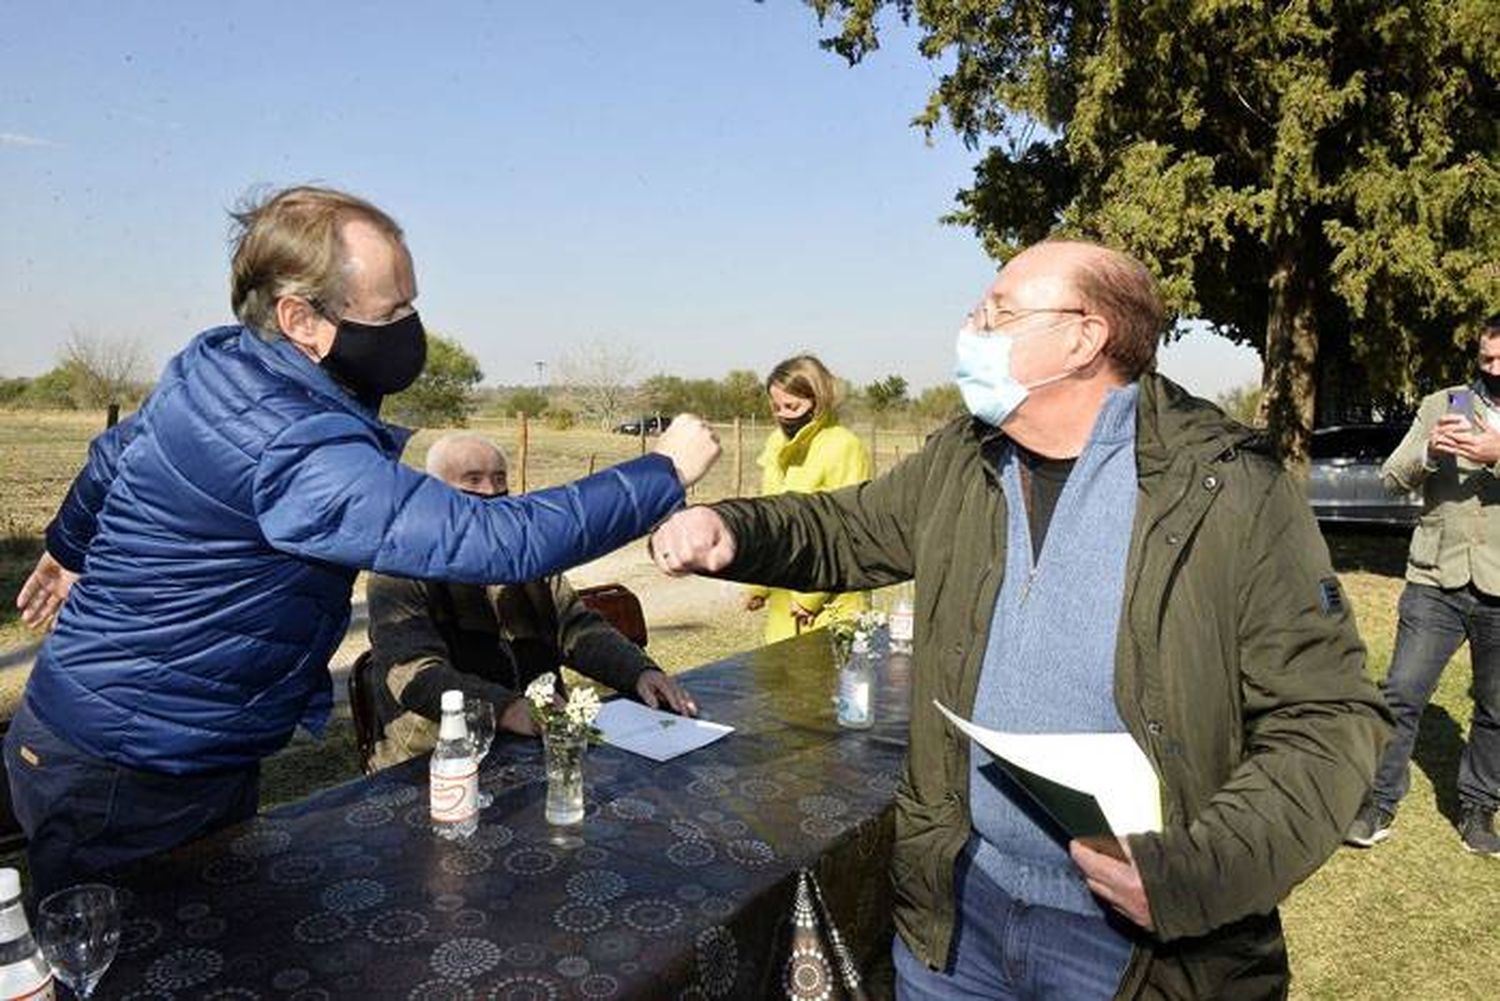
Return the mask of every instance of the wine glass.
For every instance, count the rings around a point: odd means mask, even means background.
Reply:
[[[482,762],[494,739],[496,727],[495,713],[493,704],[479,697],[469,696],[464,699],[465,720],[469,736],[474,748],[476,767]],[[478,805],[481,810],[489,807],[493,802],[493,796],[481,789],[478,798]]]
[[[119,944],[121,931],[119,908],[114,888],[101,884],[81,884],[58,891],[43,899],[38,910],[38,937],[41,948],[56,977],[71,988],[79,999],[88,999],[114,958]]]

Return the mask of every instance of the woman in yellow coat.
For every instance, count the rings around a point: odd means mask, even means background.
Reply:
[[[832,375],[815,356],[803,354],[784,360],[773,369],[766,381],[771,410],[778,427],[771,431],[758,461],[762,469],[762,495],[790,492],[807,493],[824,491],[860,483],[871,478],[872,465],[868,450],[856,435],[839,425],[835,414],[838,387]],[[836,619],[850,619],[869,606],[867,592],[834,594],[793,592],[784,589],[751,588],[745,606],[751,611],[768,608],[765,642],[770,643],[824,626]]]

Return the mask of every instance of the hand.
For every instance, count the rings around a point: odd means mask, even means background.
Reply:
[[[1500,433],[1487,422],[1482,414],[1476,410],[1472,424],[1458,415],[1445,415],[1434,430],[1434,434],[1444,429],[1446,423],[1448,429],[1443,438],[1444,445],[1440,448],[1435,444],[1430,445],[1436,450],[1446,451],[1478,465],[1493,466],[1500,458]]]
[[[790,604],[790,612],[798,629],[804,629],[812,625],[817,616],[817,612],[810,611],[800,605],[793,600]]]
[[[49,629],[55,622],[55,618],[80,575],[66,569],[45,550],[32,572],[24,583],[16,599],[16,606],[20,610],[22,622],[32,629]]]
[[[674,514],[659,526],[650,538],[649,549],[656,566],[665,573],[675,576],[696,572],[717,572],[730,564],[735,554],[735,541],[720,516],[709,507],[695,506]]]
[[[678,714],[688,716],[697,716],[697,704],[678,683],[659,669],[650,669],[642,673],[637,684],[636,691],[642,702],[653,709],[661,707],[662,703]]]
[[[1146,893],[1127,840],[1122,837],[1117,840],[1124,857],[1124,861],[1090,847],[1080,840],[1070,840],[1069,849],[1072,859],[1084,876],[1089,889],[1108,903],[1122,915],[1140,927],[1149,931],[1154,929]]]
[[[531,715],[530,706],[526,698],[517,697],[505,704],[498,717],[497,726],[499,730],[523,736],[537,736],[539,731]]]
[[[746,594],[744,605],[746,611],[753,612],[758,611],[764,607],[766,603],[766,596],[756,593]]]
[[[683,413],[673,418],[667,429],[658,440],[653,451],[666,456],[672,460],[679,479],[684,488],[690,487],[704,475],[721,453],[716,433],[696,415]]]

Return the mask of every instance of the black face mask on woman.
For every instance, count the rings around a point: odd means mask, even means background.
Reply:
[[[814,419],[814,412],[810,410],[800,416],[792,419],[778,419],[778,423],[784,434],[789,439],[794,438],[799,431]]]
[[[1481,371],[1479,378],[1485,394],[1491,401],[1500,401],[1500,375],[1492,375]]]
[[[417,313],[413,312],[403,317],[385,324],[367,324],[345,318],[338,319],[336,333],[329,352],[320,362],[322,367],[362,399],[377,398],[399,392],[411,385],[422,372],[426,358],[425,330]]]

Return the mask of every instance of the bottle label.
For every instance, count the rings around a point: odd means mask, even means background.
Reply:
[[[431,774],[430,795],[430,810],[433,821],[449,823],[466,821],[477,812],[478,770],[469,762],[461,762],[466,768],[457,774],[444,774],[434,767]]]
[[[6,995],[0,1001],[54,1001],[55,997],[53,977],[49,973],[40,982],[32,981],[36,985],[24,989],[19,993]],[[6,985],[11,989],[15,989],[14,985]],[[39,965],[42,960],[38,959]]]

